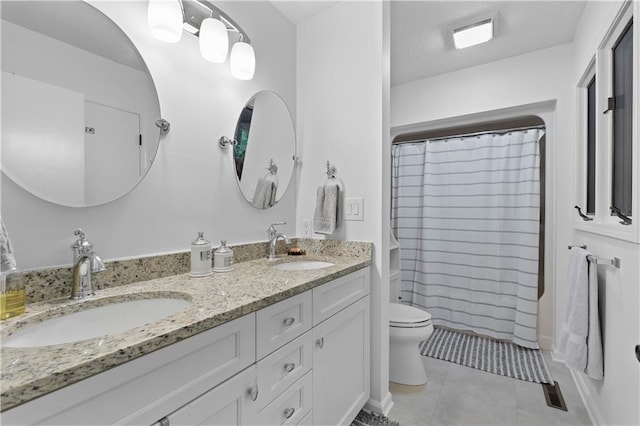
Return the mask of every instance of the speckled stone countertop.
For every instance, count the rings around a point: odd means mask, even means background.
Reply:
[[[236,263],[233,272],[217,273],[207,277],[194,278],[186,274],[163,277],[135,283],[98,290],[96,296],[82,301],[72,301],[66,298],[28,304],[26,314],[3,321],[0,337],[6,337],[21,328],[45,319],[75,312],[90,306],[99,306],[119,300],[165,297],[183,298],[192,302],[186,309],[152,323],[118,334],[71,343],[32,348],[0,347],[0,405],[2,411],[23,403],[214,327],[368,266],[371,261],[371,243],[344,242],[347,244],[310,242],[298,244],[307,249],[307,256],[292,256],[274,261],[259,259]],[[284,262],[310,260],[332,262],[333,266],[320,269],[300,271],[273,270],[272,265]]]

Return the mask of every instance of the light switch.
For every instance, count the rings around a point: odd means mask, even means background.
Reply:
[[[345,220],[354,221],[363,221],[364,219],[363,215],[364,211],[363,206],[363,198],[346,198],[344,203],[345,205]]]

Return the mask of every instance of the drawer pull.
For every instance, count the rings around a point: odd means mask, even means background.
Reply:
[[[253,402],[254,402],[257,400],[258,396],[259,393],[257,384],[253,386],[247,391],[247,392]]]
[[[290,326],[295,322],[295,318],[291,317],[288,317],[284,319],[283,322],[285,326]]]
[[[322,337],[316,340],[316,345],[321,349],[323,349],[324,343],[324,337]]]
[[[292,415],[293,417],[294,411],[295,413],[295,408],[288,408],[284,410],[284,414],[286,419],[289,419]]]
[[[289,373],[295,369],[295,364],[293,363],[286,363],[284,366],[284,370],[288,373]]]

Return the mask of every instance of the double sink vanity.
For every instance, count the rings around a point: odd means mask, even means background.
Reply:
[[[136,271],[125,286],[117,280],[125,273],[111,273],[111,283],[101,283],[95,296],[82,300],[55,298],[27,304],[26,314],[2,322],[1,399],[3,424],[229,424],[348,424],[369,399],[369,265],[371,261],[371,243],[307,240],[307,256],[289,256],[271,262],[263,257],[237,260],[234,271],[195,279],[177,268],[175,274],[149,279]]]

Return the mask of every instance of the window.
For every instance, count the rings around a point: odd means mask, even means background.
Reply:
[[[578,109],[577,115],[578,121],[577,153],[580,160],[576,169],[577,179],[574,228],[607,236],[640,243],[640,220],[633,220],[632,213],[640,211],[639,192],[636,168],[640,167],[640,150],[634,137],[637,133],[640,100],[636,97],[638,92],[637,82],[640,65],[638,55],[638,28],[634,24],[635,2],[624,1],[619,3],[616,16],[609,24],[594,50],[593,55],[577,83]]]
[[[623,215],[631,216],[632,212],[632,146],[633,92],[633,25],[630,23],[613,46],[612,53],[612,76],[614,104],[613,117],[612,168],[612,189],[611,206],[619,210]]]
[[[586,213],[589,215],[595,215],[596,203],[595,199],[596,195],[596,81],[595,74],[587,86],[587,126],[586,130],[587,134],[587,168],[586,179],[587,183],[586,206]]]

